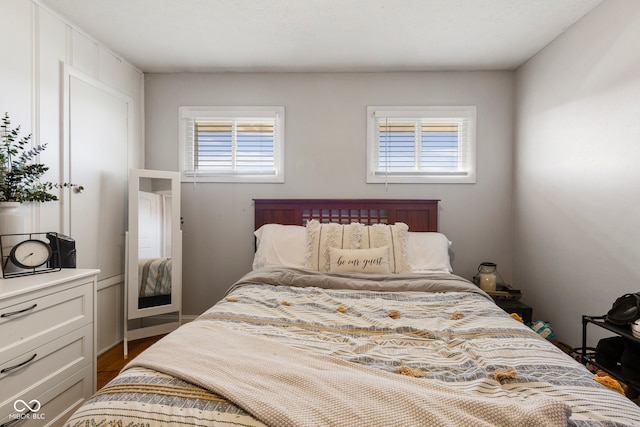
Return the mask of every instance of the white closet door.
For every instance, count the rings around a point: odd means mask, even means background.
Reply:
[[[71,192],[69,234],[76,240],[78,268],[97,268],[101,269],[99,281],[124,274],[124,233],[126,229],[126,200],[128,169],[128,123],[130,100],[118,92],[90,79],[70,74],[68,78],[68,131],[70,166],[69,176],[72,183],[81,185],[85,189],[81,193]]]
[[[162,257],[164,253],[161,244],[161,236],[157,230],[162,230],[161,203],[162,200],[160,195],[148,192],[140,191],[138,195],[138,234],[139,232],[138,246],[139,258],[157,258]]]

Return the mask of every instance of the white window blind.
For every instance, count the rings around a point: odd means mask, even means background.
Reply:
[[[180,162],[183,181],[236,182],[284,182],[283,169],[283,141],[284,107],[180,107],[181,132],[181,157]]]
[[[368,107],[367,183],[393,183],[462,182],[466,183],[475,182],[475,131],[476,111],[475,107]]]

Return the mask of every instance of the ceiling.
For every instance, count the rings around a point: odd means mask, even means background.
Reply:
[[[272,72],[490,70],[514,70],[599,4],[603,0],[116,0],[37,0],[143,71],[149,73],[180,72]]]

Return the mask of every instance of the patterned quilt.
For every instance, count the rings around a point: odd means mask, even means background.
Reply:
[[[138,268],[140,283],[139,297],[147,297],[171,294],[171,258],[152,258],[148,259],[140,259]]]
[[[403,373],[421,379],[438,382],[456,390],[499,401],[508,398],[535,403],[541,396],[565,401],[571,408],[570,426],[640,426],[640,409],[622,395],[597,383],[589,371],[524,325],[511,318],[473,285],[453,275],[439,276],[395,275],[389,278],[322,274],[301,271],[275,270],[251,273],[233,287],[226,297],[194,322],[211,322],[237,332],[259,336],[304,351],[394,373]],[[123,372],[84,404],[68,422],[67,426],[145,426],[150,425],[221,426],[259,426],[264,424],[222,396],[186,381],[148,368],[133,367]],[[195,334],[192,341],[197,346],[205,337]],[[242,381],[242,372],[238,372],[238,381]]]

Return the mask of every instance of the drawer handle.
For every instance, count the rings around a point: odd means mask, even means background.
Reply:
[[[29,363],[33,361],[37,356],[37,353],[32,356],[32,357],[25,361],[19,364],[15,365],[11,367],[3,368],[5,369],[0,370],[0,374],[3,374],[14,370],[24,366]]]
[[[32,310],[37,307],[37,303],[35,304],[34,304],[30,307],[26,308],[22,310],[17,311],[8,313],[5,313],[0,316],[2,318],[14,316],[28,311]]]
[[[24,420],[26,415],[31,413],[35,411],[39,411],[41,407],[40,402],[35,399],[28,403],[23,400],[17,400],[13,403],[13,407],[17,412],[16,404],[21,401],[29,410],[21,414],[19,410],[18,415],[20,415],[13,420],[3,424],[0,427],[7,427],[11,426],[20,421]],[[34,407],[30,406],[32,402],[36,403],[32,406]]]
[[[17,417],[17,418],[1,425],[0,426],[1,427],[8,427],[17,423],[21,421],[22,421],[20,417]]]
[[[14,409],[18,410],[16,408],[16,406],[17,402],[21,402],[24,403],[29,410],[21,414],[13,420],[3,424],[0,427],[7,427],[12,425],[18,422],[23,420],[26,415],[38,410],[42,407],[41,406],[40,402],[36,400],[32,400],[31,402],[27,403],[21,400],[19,400],[15,402],[14,403]],[[35,401],[36,403],[31,408],[30,404]]]

